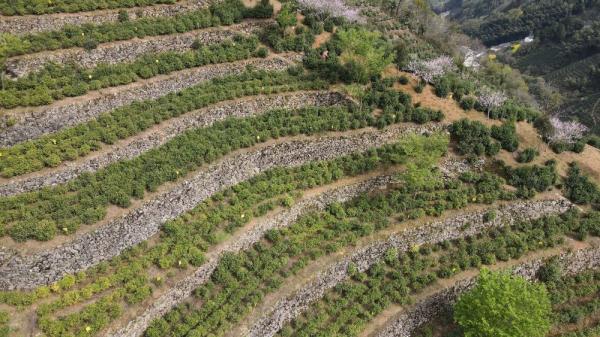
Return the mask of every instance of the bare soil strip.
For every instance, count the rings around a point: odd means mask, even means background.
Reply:
[[[460,294],[474,285],[478,270],[469,270],[451,278],[439,281],[413,297],[414,304],[410,306],[401,306],[395,305],[390,307],[375,318],[358,337],[409,337],[421,325],[435,318],[441,313],[449,312],[453,303]],[[567,238],[566,245],[547,250],[528,254],[520,259],[506,262],[501,262],[487,268],[494,270],[509,269],[515,273],[530,279],[534,277],[537,270],[544,260],[553,256],[559,256],[562,263],[565,267],[567,274],[574,274],[600,266],[600,247],[596,239],[591,242],[579,242]]]
[[[21,35],[25,34],[59,30],[68,25],[99,24],[118,21],[119,11],[124,10],[128,13],[130,19],[133,20],[143,17],[162,17],[175,16],[184,12],[205,8],[209,5],[209,1],[203,0],[185,0],[172,4],[168,4],[129,8],[92,11],[88,12],[47,14],[43,15],[5,16],[0,16],[0,32]]]
[[[92,68],[102,64],[113,64],[133,61],[144,54],[172,51],[180,52],[192,49],[193,42],[199,40],[203,46],[219,43],[241,34],[251,34],[270,23],[270,20],[249,20],[242,23],[229,26],[221,26],[197,30],[180,34],[162,35],[100,44],[97,48],[88,51],[83,48],[73,48],[42,52],[13,57],[6,61],[7,73],[14,77],[22,77],[30,73],[42,70],[47,63],[55,63],[61,65],[72,63],[84,68]]]
[[[163,223],[184,213],[215,193],[277,166],[293,167],[315,160],[326,160],[394,142],[402,135],[411,132],[429,132],[434,126],[416,126],[398,125],[385,130],[365,129],[313,137],[300,136],[265,142],[259,146],[234,152],[217,162],[202,168],[173,183],[162,185],[157,192],[148,194],[143,200],[136,200],[130,209],[112,208],[105,220],[82,229],[78,234],[69,236],[60,236],[48,242],[35,242],[17,243],[8,238],[0,239],[0,246],[7,247],[0,250],[0,289],[31,289],[43,284],[49,284],[68,274],[82,270],[120,254],[123,250],[148,239],[157,233]]]
[[[218,121],[231,117],[242,118],[260,115],[270,110],[277,109],[295,109],[307,106],[328,106],[343,103],[346,99],[340,94],[328,91],[308,92],[296,92],[274,95],[245,97],[241,99],[223,102],[170,119],[154,126],[137,135],[118,141],[114,145],[109,145],[85,157],[81,157],[74,161],[66,162],[54,168],[46,168],[39,171],[9,179],[0,177],[0,197],[13,195],[68,182],[85,172],[94,172],[111,164],[123,160],[131,159],[145,152],[158,147],[180,134],[191,129],[207,127]]]
[[[379,259],[388,247],[398,247],[399,251],[404,251],[414,244],[421,244],[427,242],[437,242],[438,238],[432,238],[430,234],[435,233],[437,237],[463,237],[479,232],[482,226],[476,226],[470,221],[471,227],[461,232],[455,233],[445,224],[449,221],[453,223],[452,227],[464,222],[468,218],[480,218],[484,212],[470,212],[465,214],[464,210],[459,210],[460,215],[446,218],[425,225],[408,227],[401,231],[391,235],[383,240],[374,240],[357,249],[352,251],[342,259],[330,265],[323,271],[309,275],[310,281],[300,287],[292,285],[287,287],[300,289],[284,297],[270,303],[258,312],[259,319],[252,317],[253,322],[246,322],[239,331],[235,330],[235,335],[253,337],[272,337],[279,331],[284,324],[293,320],[308,308],[310,304],[320,299],[327,291],[347,278],[347,267],[350,262],[354,263],[360,271],[363,271]],[[555,213],[565,211],[553,206],[556,201],[569,205],[569,203],[554,196],[553,199],[534,202],[535,208],[542,208],[546,212],[523,212],[527,204],[522,202],[504,204],[505,215],[493,223],[483,224],[484,227],[495,226],[502,226],[505,221],[516,221],[516,218],[537,218],[549,213]],[[416,238],[416,242],[412,242],[410,238]],[[503,212],[501,207],[499,213]]]
[[[0,147],[10,146],[20,142],[32,139],[92,120],[101,114],[137,101],[153,99],[220,77],[242,73],[250,66],[265,70],[282,70],[286,68],[298,59],[298,54],[290,54],[272,55],[265,59],[255,58],[229,63],[215,64],[183,70],[166,75],[162,75],[121,86],[113,87],[90,92],[82,96],[64,99],[46,106],[38,107],[19,108],[8,110],[3,110],[3,118],[14,118],[15,125],[0,130]]]

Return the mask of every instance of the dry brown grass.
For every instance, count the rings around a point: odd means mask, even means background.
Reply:
[[[557,165],[558,171],[561,176],[566,176],[570,162],[577,162],[584,172],[594,179],[596,183],[600,184],[600,150],[591,146],[587,145],[582,153],[566,152],[559,154],[554,153],[546,143],[541,138],[533,126],[529,123],[523,122],[517,123],[517,132],[520,143],[519,151],[528,148],[536,148],[540,154],[532,163],[543,165],[546,161],[553,159],[557,161]],[[409,93],[412,97],[414,103],[419,103],[423,106],[443,111],[446,121],[451,122],[465,118],[479,121],[488,126],[495,125],[499,125],[500,121],[488,119],[483,113],[474,110],[468,111],[464,111],[451,97],[447,98],[440,98],[435,95],[432,87],[428,85],[421,93],[416,93],[413,87],[417,84],[417,79],[409,73],[396,70],[395,67],[389,67],[383,74],[388,77],[404,75],[410,79],[409,83],[405,85],[396,84],[395,87]],[[522,165],[517,162],[513,153],[502,151],[495,158],[503,160],[508,164],[514,166]]]

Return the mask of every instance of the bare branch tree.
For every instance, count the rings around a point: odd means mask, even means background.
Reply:
[[[298,0],[300,7],[313,10],[317,13],[319,19],[324,20],[330,17],[341,17],[351,22],[356,22],[360,23],[365,22],[365,18],[360,13],[359,9],[349,7],[343,0]]]
[[[477,97],[479,104],[486,110],[488,118],[490,117],[490,113],[495,109],[503,105],[507,101],[507,96],[503,92],[497,91],[492,90],[488,88],[482,89]]]
[[[451,57],[446,55],[443,55],[436,58],[429,60],[425,61],[421,60],[416,60],[412,61],[406,66],[406,70],[412,73],[421,78],[426,82],[431,83],[438,77],[442,76],[448,72],[456,69],[455,63]]]
[[[571,144],[583,138],[585,134],[589,129],[584,125],[580,123],[573,121],[563,121],[556,117],[550,118],[550,122],[553,128],[553,132],[549,137],[549,141],[552,143],[562,142],[566,143]]]

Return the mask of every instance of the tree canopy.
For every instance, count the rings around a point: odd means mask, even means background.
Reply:
[[[336,37],[342,50],[340,57],[342,64],[349,68],[356,68],[363,73],[362,79],[366,82],[370,76],[380,74],[386,66],[392,63],[394,56],[391,52],[390,46],[381,38],[381,33],[374,31],[370,31],[363,28],[350,28],[340,30],[336,33]]]
[[[464,331],[465,337],[544,337],[550,329],[550,320],[551,306],[547,291],[543,284],[530,283],[523,278],[500,272],[492,272],[483,268],[475,288],[461,296],[455,307],[454,318]]]

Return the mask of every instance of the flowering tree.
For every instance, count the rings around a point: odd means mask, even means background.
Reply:
[[[484,88],[479,94],[477,98],[480,105],[484,108],[487,113],[488,119],[492,110],[501,106],[507,100],[507,96],[503,92],[497,91],[492,90],[488,88]]]
[[[364,17],[360,15],[359,9],[352,8],[346,5],[343,0],[298,0],[300,7],[313,10],[315,11],[319,19],[323,21],[329,17],[341,17],[351,22],[356,22],[361,23],[365,21]]]
[[[428,83],[432,83],[435,78],[442,76],[448,72],[457,69],[452,58],[446,55],[443,55],[436,58],[427,61],[417,60],[412,61],[407,65],[406,70],[412,73],[421,78]]]
[[[580,123],[573,121],[568,122],[560,120],[558,117],[553,117],[549,120],[553,128],[553,132],[549,137],[549,141],[552,143],[562,142],[571,144],[583,138],[588,129],[586,126]]]

